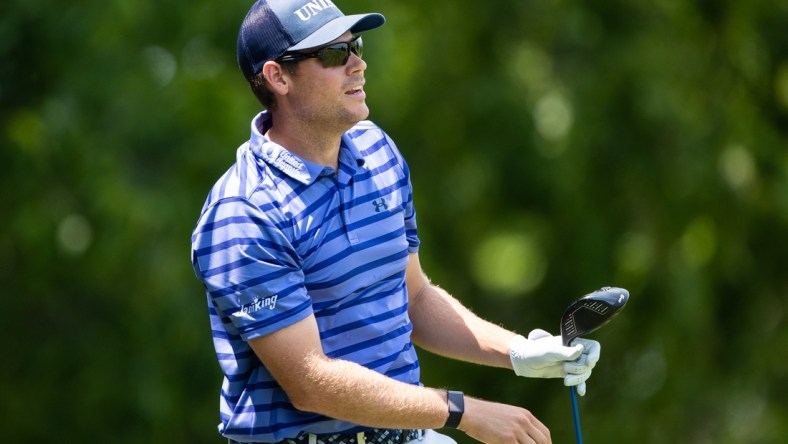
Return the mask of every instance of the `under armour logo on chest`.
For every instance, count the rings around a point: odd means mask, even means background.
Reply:
[[[383,210],[388,210],[388,206],[386,202],[382,197],[381,199],[377,200],[373,200],[372,203],[373,204],[375,208],[375,212],[379,213]]]

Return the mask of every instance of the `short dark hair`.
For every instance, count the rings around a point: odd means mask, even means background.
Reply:
[[[265,109],[270,110],[274,110],[276,107],[276,99],[274,95],[267,86],[267,81],[264,76],[262,69],[261,71],[254,75],[250,81],[250,87],[255,96]],[[284,62],[277,62],[291,75],[297,75],[298,69],[298,61],[286,61]]]

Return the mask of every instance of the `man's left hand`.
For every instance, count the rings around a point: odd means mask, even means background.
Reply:
[[[580,338],[575,339],[572,346],[564,347],[560,336],[554,336],[544,330],[536,329],[529,333],[528,339],[518,335],[510,343],[510,357],[515,373],[520,376],[546,378],[563,378],[565,386],[577,386],[577,393],[582,397],[586,391],[585,381],[590,377],[593,368],[599,359],[602,346],[596,341]]]

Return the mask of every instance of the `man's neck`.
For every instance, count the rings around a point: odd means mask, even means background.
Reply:
[[[318,128],[294,125],[286,121],[276,121],[266,134],[268,139],[280,145],[295,154],[310,162],[320,165],[327,166],[337,169],[341,139],[343,131],[325,131]]]

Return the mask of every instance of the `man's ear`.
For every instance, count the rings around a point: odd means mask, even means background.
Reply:
[[[268,61],[263,65],[262,72],[271,91],[279,95],[283,95],[287,93],[289,85],[289,79],[288,74],[284,69],[281,64],[273,61]]]

